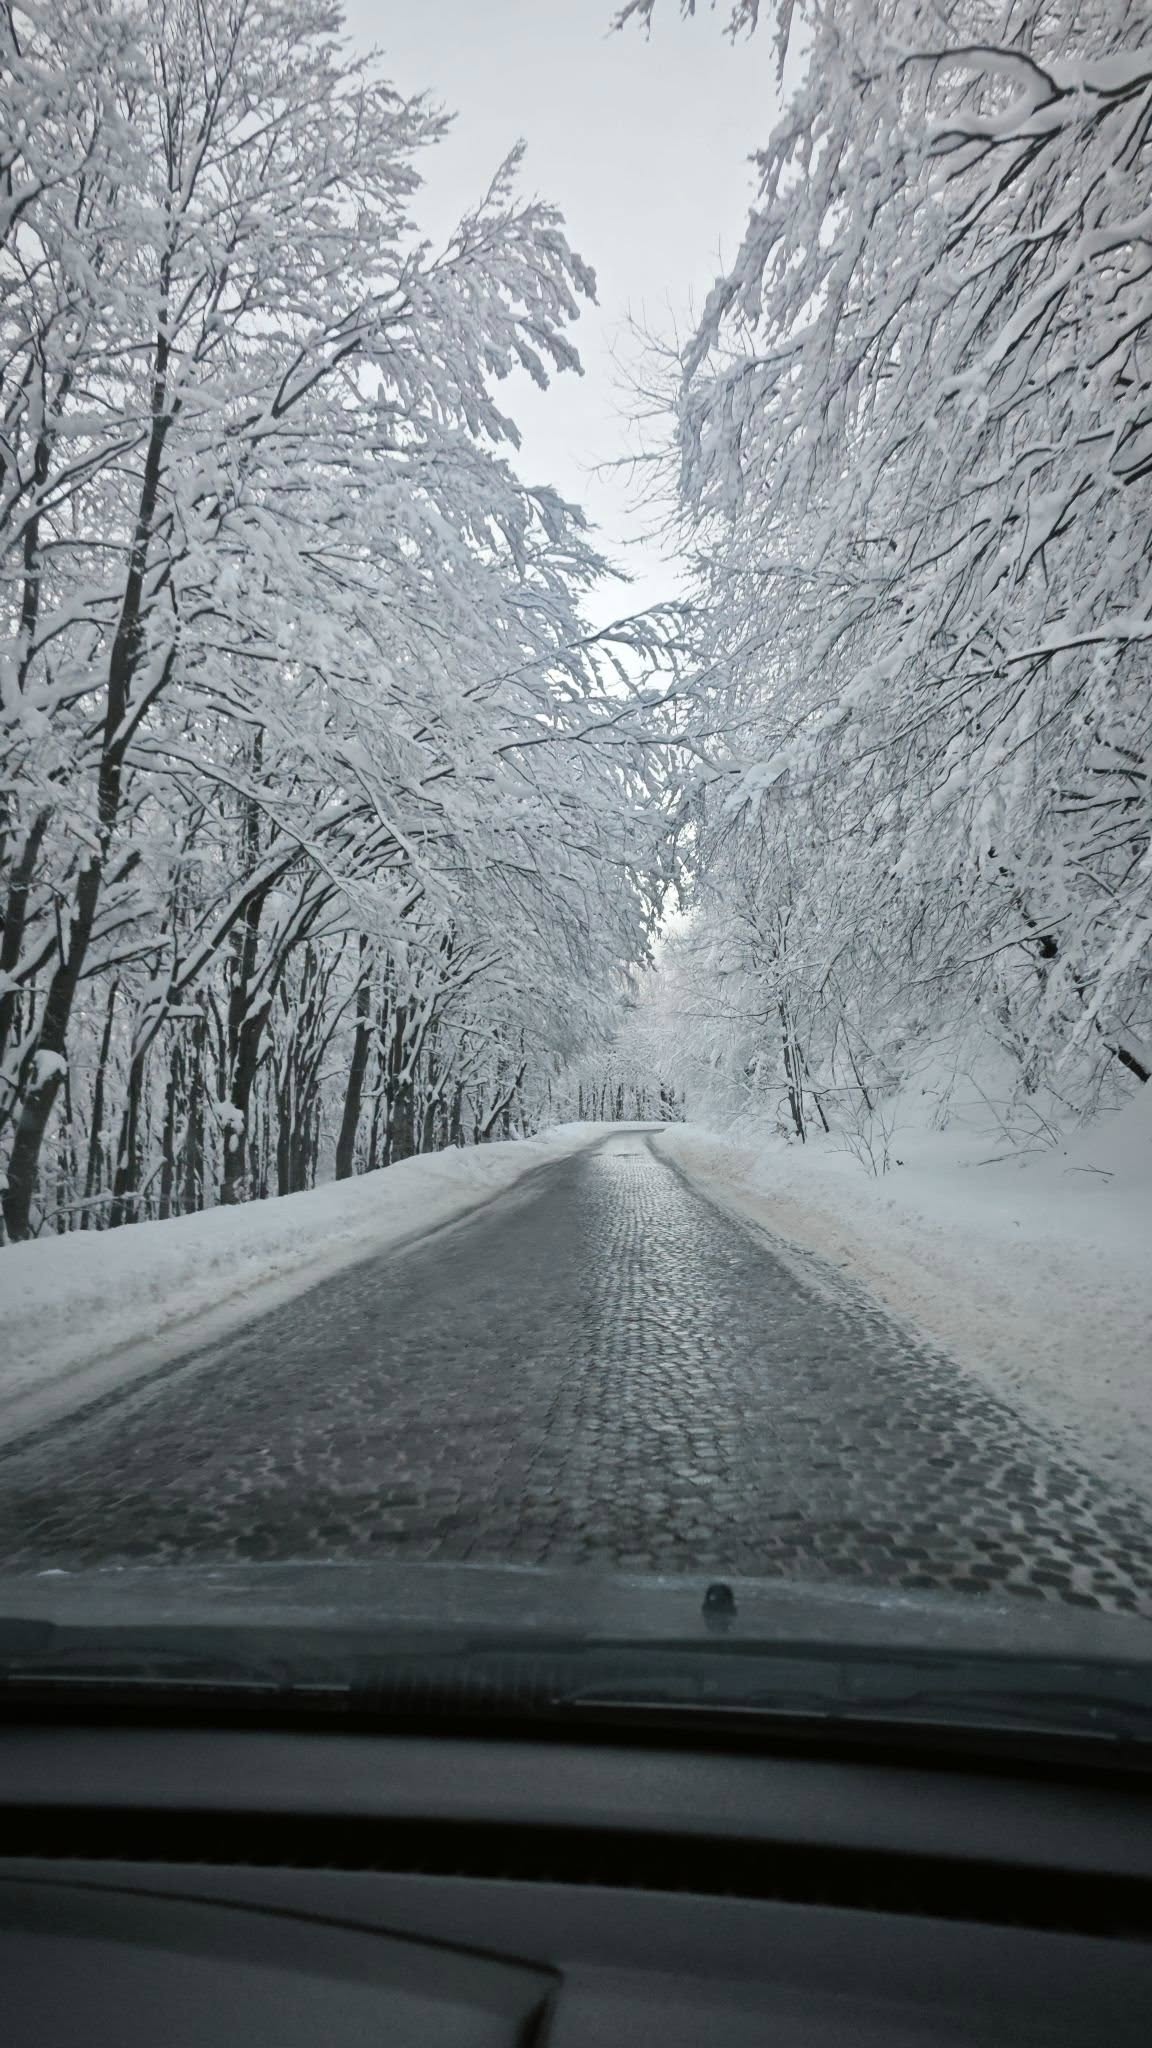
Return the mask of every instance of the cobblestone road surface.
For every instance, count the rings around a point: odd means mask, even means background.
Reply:
[[[0,1454],[0,1558],[10,1565],[371,1556],[693,1570],[1020,1596],[1152,1614],[1152,1538],[1137,1507],[1068,1461],[949,1362],[919,1347],[877,1312],[709,1206],[654,1155],[643,1135],[624,1132],[587,1153],[541,1170],[517,1191],[415,1248],[348,1269],[211,1350]]]

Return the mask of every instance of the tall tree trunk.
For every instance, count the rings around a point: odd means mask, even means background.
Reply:
[[[460,1147],[464,1144],[462,1122],[464,1095],[464,1083],[459,1081],[454,1089],[448,1121],[448,1144],[453,1147]]]
[[[253,1010],[253,992],[261,917],[272,885],[270,880],[250,894],[233,941],[233,972],[227,1011],[227,1110],[223,1167],[219,1198],[223,1205],[233,1204],[242,1198],[242,1185],[247,1168],[252,1091],[259,1065],[261,1044],[269,1003]],[[247,875],[257,869],[260,853],[259,808],[253,799],[245,799],[242,816],[242,854]],[[263,769],[263,732],[257,727],[252,744],[251,774],[255,782]]]
[[[206,1084],[204,1074],[204,1050],[208,1027],[208,1018],[203,1016],[193,1024],[187,1088],[188,1116],[184,1148],[182,1209],[185,1214],[195,1213],[203,1206],[205,1179],[205,1162],[204,1153]]]
[[[164,1114],[161,1146],[162,1158],[158,1210],[159,1220],[167,1220],[172,1216],[176,1171],[176,1153],[175,1140],[177,1109],[180,1097],[184,1063],[184,1049],[182,1039],[177,1031],[172,1037],[164,1102]]]
[[[778,1005],[782,1031],[783,1054],[790,1109],[796,1131],[802,1142],[806,1142],[806,1121],[804,1112],[802,1082],[788,1007],[784,1001]]]
[[[408,1017],[408,1005],[396,1006],[392,1014],[388,1044],[385,1095],[387,1118],[384,1149],[384,1163],[389,1164],[411,1157],[415,1150],[413,1119],[413,1090],[411,1076],[406,1073]]]
[[[109,1228],[115,1228],[136,1219],[140,1162],[139,1117],[149,1039],[144,1044],[134,1047],[130,1061],[126,1097],[122,1119]]]
[[[367,1165],[367,1170],[374,1173],[380,1165],[384,1099],[382,1069],[377,1061],[377,1082],[373,1103]]]
[[[283,1076],[277,1091],[277,1119],[276,1142],[277,1192],[281,1197],[291,1191],[292,1168],[291,1151],[291,1136],[293,1125],[292,1085],[290,1076]]]
[[[370,1007],[371,990],[367,964],[367,942],[361,938],[359,967],[360,979],[357,986],[355,1012],[356,1021],[353,1047],[345,1092],[342,1120],[337,1142],[335,1160],[335,1178],[340,1179],[350,1177],[354,1169],[356,1140],[360,1117],[363,1087],[371,1046]]]
[[[107,1071],[116,1000],[119,986],[118,979],[114,978],[110,984],[94,1086],[84,1191],[85,1206],[81,1218],[81,1228],[89,1227],[89,1205],[100,1191],[101,1170],[101,1150]]]

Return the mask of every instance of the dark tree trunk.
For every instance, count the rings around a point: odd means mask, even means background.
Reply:
[[[806,1124],[803,1101],[802,1083],[787,1006],[781,1002],[779,1009],[782,1030],[783,1054],[790,1109],[796,1131],[802,1142],[806,1142]]]
[[[378,1061],[377,1082],[373,1103],[367,1165],[367,1170],[373,1172],[378,1169],[380,1161],[381,1134],[384,1103],[382,1071]]]
[[[340,1179],[350,1177],[354,1169],[356,1140],[360,1118],[363,1088],[371,1046],[370,1008],[371,990],[365,955],[367,950],[365,942],[361,939],[360,956],[360,979],[356,993],[356,1023],[353,1047],[346,1088],[341,1126],[337,1141],[335,1163],[335,1178]]]
[[[462,1124],[464,1096],[464,1086],[462,1082],[458,1082],[454,1090],[448,1122],[448,1144],[454,1147],[462,1147],[464,1142]]]
[[[291,1175],[292,1169],[291,1152],[292,1108],[289,1098],[289,1089],[286,1083],[277,1092],[276,1162],[278,1195],[283,1196],[291,1191]]]
[[[1147,1083],[1152,1077],[1150,1071],[1138,1057],[1122,1044],[1111,1041],[1103,1034],[1106,1048],[1140,1083]]]
[[[100,1191],[101,1171],[101,1151],[107,1069],[118,986],[118,982],[115,978],[110,985],[93,1094],[92,1118],[89,1136],[84,1193],[85,1205],[81,1219],[81,1228],[87,1228],[89,1219],[88,1205]]]
[[[115,1228],[136,1219],[140,1165],[139,1117],[147,1055],[147,1044],[135,1047],[130,1061],[126,1099],[122,1119],[112,1205],[109,1220],[109,1228]]]
[[[182,1205],[184,1213],[196,1213],[203,1205],[205,1173],[204,1144],[205,1081],[204,1076],[204,1044],[209,1022],[206,1016],[193,1023],[187,1092],[188,1116],[184,1153],[184,1184]]]
[[[162,1160],[158,1212],[160,1220],[171,1218],[176,1171],[175,1142],[176,1119],[183,1075],[184,1056],[182,1040],[177,1035],[172,1042],[165,1093],[164,1116],[162,1139]]]
[[[406,1071],[408,1011],[406,1006],[400,1006],[393,1012],[388,1049],[385,1094],[387,1117],[384,1160],[387,1165],[411,1157],[415,1151],[415,1134],[413,1126],[414,1094],[411,1076]]]

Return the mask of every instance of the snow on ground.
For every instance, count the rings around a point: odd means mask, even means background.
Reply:
[[[940,1131],[919,1125],[907,1102],[899,1105],[889,1147],[890,1169],[875,1176],[833,1136],[800,1147],[761,1127],[715,1130],[693,1124],[667,1127],[655,1143],[709,1197],[834,1268],[981,1378],[993,1392],[1058,1437],[1069,1453],[1152,1500],[1152,1091],[1151,1086],[1125,1108],[1046,1149],[1023,1151],[962,1124]]]
[[[1152,1094],[1151,1087],[1125,1109],[1056,1144],[1024,1152],[961,1119],[938,1132],[902,1102],[889,1140],[890,1170],[874,1176],[834,1138],[791,1145],[767,1127],[665,1126],[655,1136],[656,1148],[708,1196],[861,1287],[1099,1470],[1152,1498]],[[347,1265],[447,1224],[614,1126],[558,1125],[540,1138],[427,1156],[312,1192],[109,1233],[51,1237],[0,1251],[0,1442],[236,1328]]]
[[[536,1138],[426,1155],[312,1191],[109,1232],[46,1237],[0,1250],[0,1442],[248,1322],[346,1265],[450,1223],[520,1182],[534,1170],[589,1143],[611,1126],[557,1125]]]

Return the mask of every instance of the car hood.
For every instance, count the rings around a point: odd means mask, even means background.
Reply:
[[[92,1629],[143,1626],[329,1628],[385,1634],[390,1631],[540,1636],[633,1643],[702,1640],[721,1634],[734,1641],[905,1648],[1152,1660],[1152,1626],[1145,1620],[1040,1602],[997,1601],[985,1595],[958,1598],[744,1577],[728,1579],[733,1605],[705,1602],[714,1575],[632,1575],[600,1570],[422,1563],[310,1562],[126,1566],[0,1575],[0,1615]]]

